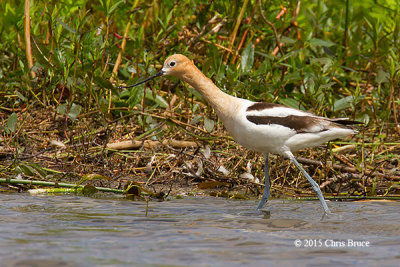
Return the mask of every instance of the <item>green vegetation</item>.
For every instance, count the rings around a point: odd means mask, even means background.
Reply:
[[[196,65],[221,88],[230,94],[249,99],[280,103],[328,117],[349,117],[366,123],[360,134],[347,143],[349,150],[338,155],[330,150],[306,151],[307,158],[314,158],[315,162],[304,162],[319,181],[326,192],[353,195],[370,195],[395,194],[399,192],[400,76],[400,5],[396,0],[378,1],[336,1],[304,0],[283,2],[274,0],[214,1],[119,1],[115,0],[11,1],[0,2],[0,174],[10,179],[17,175],[32,179],[77,182],[87,175],[100,174],[101,179],[95,179],[98,186],[115,187],[128,181],[140,182],[156,192],[173,190],[191,184],[208,183],[206,188],[223,187],[258,193],[262,187],[239,177],[249,161],[253,166],[253,176],[262,177],[262,158],[239,147],[225,134],[214,113],[202,101],[197,92],[175,79],[160,79],[135,88],[120,90],[114,86],[133,83],[156,72],[166,57],[174,53],[184,54],[195,61]],[[312,191],[294,169],[287,167],[287,162],[273,159],[272,174],[273,194],[297,196]],[[211,156],[185,145],[167,145],[163,140],[187,140],[200,142],[211,147]],[[124,150],[107,148],[107,144],[117,139],[154,142]],[[23,19],[29,3],[30,25]],[[217,172],[222,164],[230,173]],[[328,147],[341,150],[337,141]]]

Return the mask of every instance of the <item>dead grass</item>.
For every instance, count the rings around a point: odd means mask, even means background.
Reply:
[[[74,122],[57,113],[53,107],[32,107],[18,111],[19,129],[14,135],[2,134],[0,158],[1,178],[16,178],[78,183],[83,182],[97,186],[113,188],[123,188],[128,182],[134,182],[158,195],[203,194],[230,197],[246,198],[261,195],[263,188],[263,157],[238,145],[229,137],[219,123],[209,135],[201,123],[190,124],[191,113],[187,110],[179,114],[163,113],[159,110],[146,111],[146,116],[150,116],[158,129],[149,132],[142,129],[138,120],[144,113],[137,110],[130,110],[131,114],[116,120],[96,112],[82,115]],[[359,134],[351,139],[304,151],[298,152],[297,156],[310,174],[321,186],[326,196],[372,196],[387,195],[395,196],[399,194],[400,166],[399,158],[400,146],[396,141],[395,129],[386,128],[378,133],[376,128],[361,129]],[[272,155],[270,172],[272,197],[303,197],[314,196],[314,192],[307,181],[289,161]],[[143,145],[135,149],[115,150],[107,148],[107,144],[117,142],[123,140],[143,141]],[[197,147],[177,147],[176,143],[184,140],[196,144]],[[172,140],[176,142],[153,143],[154,145],[144,145],[145,140]],[[208,110],[203,104],[199,103],[202,110]],[[2,127],[8,121],[2,120]],[[212,118],[216,119],[215,114],[211,114]],[[21,185],[19,189],[28,188]]]

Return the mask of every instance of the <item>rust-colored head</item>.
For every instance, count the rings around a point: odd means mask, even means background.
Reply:
[[[164,63],[162,70],[163,75],[170,75],[175,76],[179,78],[183,77],[182,76],[188,68],[188,65],[192,65],[193,63],[192,61],[185,56],[180,54],[174,54],[167,58]]]
[[[193,66],[196,70],[196,67],[194,67],[193,62],[186,57],[186,56],[179,54],[174,54],[166,59],[164,63],[163,68],[157,73],[135,84],[127,86],[120,86],[116,88],[130,88],[144,83],[157,77],[165,75],[170,75],[175,76],[181,79],[183,78],[185,81],[184,75],[189,72],[193,70]]]

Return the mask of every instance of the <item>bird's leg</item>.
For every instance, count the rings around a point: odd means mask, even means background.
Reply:
[[[331,213],[326,203],[322,193],[319,187],[319,186],[311,177],[300,164],[295,158],[293,154],[289,151],[286,151],[286,154],[296,166],[303,174],[311,184],[314,190],[317,194],[320,201],[326,213]]]
[[[270,195],[270,191],[269,176],[269,155],[267,152],[265,155],[264,153],[265,163],[265,169],[264,167],[265,175],[265,186],[262,198],[259,203],[257,210],[260,210],[264,206],[268,199]]]

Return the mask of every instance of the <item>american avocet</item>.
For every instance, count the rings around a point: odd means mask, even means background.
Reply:
[[[238,143],[251,150],[264,153],[265,159],[265,187],[262,198],[257,209],[261,209],[267,201],[270,195],[269,174],[269,153],[274,153],[290,159],[303,174],[311,184],[319,199],[326,213],[330,212],[318,185],[298,162],[292,152],[301,149],[320,145],[330,140],[348,136],[357,133],[349,125],[357,123],[346,118],[332,119],[321,117],[299,110],[278,104],[254,102],[229,95],[222,91],[194,65],[192,61],[179,53],[166,58],[162,69],[156,74],[142,81],[130,86],[122,86],[118,88],[133,87],[159,76],[166,75],[172,75],[186,82],[198,91],[213,108],[227,130]]]

